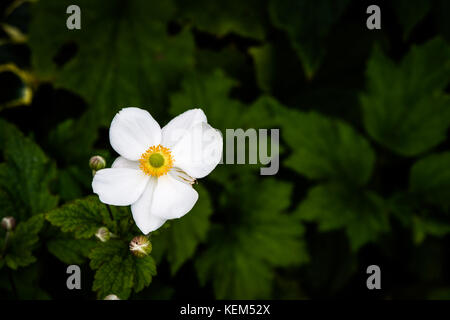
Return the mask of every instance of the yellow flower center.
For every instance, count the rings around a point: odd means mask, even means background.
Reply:
[[[147,175],[158,177],[167,174],[173,165],[173,159],[171,154],[170,149],[164,147],[160,145],[150,147],[145,153],[143,153],[139,161],[141,170]]]

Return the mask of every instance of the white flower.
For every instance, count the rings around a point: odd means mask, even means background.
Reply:
[[[221,160],[223,143],[220,132],[210,126],[204,113],[201,109],[195,109],[189,110],[171,120],[162,130],[159,125],[147,111],[137,108],[124,108],[112,120],[109,133],[111,146],[120,155],[109,168],[97,171],[93,179],[92,186],[94,193],[98,194],[101,201],[107,204],[119,206],[131,205],[131,209],[135,223],[144,234],[154,231],[164,224],[166,220],[180,218],[192,209],[198,198],[198,194],[192,186],[196,178],[202,178],[209,174]]]

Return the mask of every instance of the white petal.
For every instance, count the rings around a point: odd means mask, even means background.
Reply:
[[[139,165],[140,167],[140,165],[139,161],[132,161],[120,156],[118,157],[117,157],[113,163],[112,162],[111,168],[127,168],[131,169],[140,170]]]
[[[113,118],[110,128],[109,134],[110,138],[110,142],[115,151],[119,153],[123,157],[129,160],[138,160],[141,156],[149,147],[160,144],[161,138],[161,130],[159,125],[146,110],[135,108],[124,108]]]
[[[181,182],[175,179],[168,174],[167,174],[158,178],[158,182],[153,194],[153,200],[151,212],[159,217],[167,219],[173,219],[182,217],[192,209],[198,198],[198,193],[191,185]]]
[[[179,115],[171,120],[167,125],[163,127],[162,132],[162,137],[161,144],[165,147],[171,148],[173,146],[193,127],[199,123],[203,122],[207,122],[206,114],[200,109],[191,109]]]
[[[156,230],[164,224],[166,220],[151,213],[151,208],[153,201],[153,196],[154,190],[157,184],[157,178],[151,178],[144,191],[140,198],[136,202],[132,204],[131,209],[133,216],[134,221],[140,230],[145,234],[149,233]]]
[[[217,165],[221,160],[223,148],[223,139],[221,133],[206,123],[199,123],[190,130],[171,150],[174,160],[174,166],[181,169],[194,178],[201,178],[209,174]]]
[[[104,203],[112,205],[121,206],[131,205],[133,203],[140,197],[143,192],[145,187],[149,181],[149,177],[145,175],[142,171],[126,168],[109,168],[97,171],[93,179],[92,186],[94,193],[98,194],[101,201]]]

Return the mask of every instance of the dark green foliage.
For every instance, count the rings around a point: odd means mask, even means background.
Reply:
[[[277,27],[286,31],[304,66],[306,77],[311,78],[315,74],[326,52],[327,36],[344,11],[349,2],[348,0],[338,0],[330,2],[326,0],[319,0],[315,1],[305,0],[271,0],[269,3],[269,13],[273,23]]]
[[[450,124],[450,98],[443,92],[450,80],[450,47],[443,39],[434,39],[420,46],[413,46],[411,50],[398,65],[382,53],[379,48],[375,49],[368,63],[367,69],[368,85],[368,92],[360,97],[364,113],[364,122],[366,129],[374,140],[397,153],[406,156],[413,156],[424,152],[445,140],[447,130]]]
[[[345,228],[352,250],[356,251],[363,245],[370,241],[375,241],[381,234],[389,230],[389,221],[387,215],[386,209],[381,198],[372,192],[368,192],[353,189],[337,184],[326,184],[316,186],[310,190],[307,197],[300,205],[298,209],[298,216],[307,221],[314,221],[319,222],[319,231],[328,231],[340,228]]]
[[[24,219],[32,215],[45,212],[55,207],[59,198],[52,194],[49,189],[50,182],[55,179],[56,174],[54,166],[40,148],[31,139],[26,137],[14,126],[0,119],[0,132],[1,146],[3,150],[4,162],[0,164],[0,203],[2,203],[2,216],[6,216],[10,215],[19,218]]]
[[[93,285],[93,290],[97,291],[98,298],[103,298],[109,294],[115,294],[122,299],[127,299],[133,288],[137,293],[150,284],[152,277],[156,275],[156,268],[154,260],[150,255],[143,258],[135,258],[129,251],[127,245],[118,240],[111,240],[107,242],[100,244],[93,250],[89,256],[91,260],[90,264],[91,268],[97,270]]]
[[[283,137],[293,151],[289,158],[285,161],[285,165],[311,179],[324,180],[338,180],[356,185],[364,185],[371,177],[375,156],[367,140],[356,132],[352,127],[342,121],[329,119],[316,113],[303,113],[292,111],[285,113],[282,127],[284,133]]]
[[[196,264],[197,272],[200,282],[205,284],[207,280],[212,282],[216,298],[222,299],[227,298],[243,299],[266,298],[270,296],[273,278],[273,268],[299,265],[308,261],[305,244],[301,239],[304,229],[294,216],[285,214],[291,192],[291,185],[270,179],[264,181],[258,185],[246,184],[241,184],[242,179],[237,179],[222,196],[220,210],[225,219],[223,223],[214,225],[211,230],[211,238],[208,249],[198,260]]]
[[[445,0],[421,1],[392,0],[381,6],[382,30],[366,30],[367,2],[343,0],[183,1],[129,0],[96,1],[42,0],[10,7],[11,0],[0,6],[0,118],[0,218],[14,216],[18,226],[10,232],[0,228],[0,299],[42,299],[70,297],[70,291],[61,293],[64,278],[55,277],[70,264],[79,264],[83,271],[83,298],[99,298],[114,294],[123,299],[213,298],[240,299],[269,298],[367,298],[364,274],[368,265],[379,264],[383,274],[381,298],[415,298],[449,299],[450,279],[446,273],[450,232],[450,159],[448,134],[450,125],[450,45],[449,2]],[[109,144],[108,127],[117,110],[132,106],[147,109],[162,127],[171,118],[191,108],[203,108],[209,123],[226,137],[226,129],[279,129],[280,170],[272,177],[259,175],[262,164],[219,164],[211,174],[194,185],[200,200],[185,217],[169,221],[148,236],[154,251],[139,259],[128,250],[131,238],[142,234],[133,221],[129,207],[105,206],[92,192],[92,172],[87,164],[92,155],[103,155],[109,167],[117,155]],[[81,30],[66,29],[66,7],[72,3],[81,7]],[[107,228],[111,239],[103,242],[95,236],[100,228]],[[25,92],[33,95],[17,104],[16,97],[26,98]]]
[[[108,125],[114,114],[124,106],[150,106],[152,112],[162,109],[164,92],[176,83],[180,76],[192,67],[193,39],[189,32],[183,32],[175,36],[167,36],[166,24],[173,16],[175,8],[172,1],[128,1],[114,0],[106,3],[88,0],[76,3],[83,8],[83,25],[80,31],[72,32],[65,28],[66,20],[65,10],[73,2],[67,1],[44,1],[34,4],[31,26],[30,43],[33,53],[33,65],[38,75],[45,79],[54,78],[56,86],[72,90],[82,96],[92,107],[77,121],[71,124],[71,131],[78,133],[74,138],[78,140],[84,139],[83,143],[93,143],[96,137],[95,132],[86,130]],[[77,49],[75,57],[60,68],[54,62],[53,58],[61,47],[68,44],[75,45]]]
[[[243,2],[238,0],[226,1],[219,4],[207,0],[195,1],[187,1],[177,0],[179,19],[184,20],[203,31],[211,33],[221,37],[225,36],[230,33],[235,33],[243,37],[254,38],[262,40],[264,37],[264,28],[263,24],[265,16],[264,17],[265,0],[252,0]]]
[[[424,200],[432,204],[444,207],[448,209],[450,206],[450,152],[446,152],[441,154],[433,154],[417,161],[411,169],[410,182],[410,189],[412,193],[419,194],[424,196]]]
[[[109,219],[107,207],[99,201],[97,196],[89,196],[88,198],[76,200],[72,203],[67,204],[48,213],[46,218],[54,225],[60,227],[63,232],[73,232],[76,238],[89,238],[94,235],[99,228],[103,226],[104,222]]]
[[[80,264],[84,263],[87,257],[91,250],[95,247],[96,241],[92,239],[74,239],[71,237],[64,235],[53,239],[49,240],[47,244],[48,251],[58,258],[60,260],[65,263],[69,265],[74,264]]]
[[[2,260],[4,260],[7,266],[12,269],[15,269],[26,266],[36,261],[36,257],[32,255],[32,251],[38,244],[38,234],[43,226],[44,220],[43,215],[36,215],[27,220],[19,223],[17,227],[6,240],[1,241],[1,246],[6,249],[2,254]],[[9,242],[6,246],[4,241]]]

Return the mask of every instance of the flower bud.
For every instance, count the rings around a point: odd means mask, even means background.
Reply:
[[[14,229],[16,225],[16,221],[15,218],[11,216],[6,216],[8,217],[4,217],[1,221],[1,224],[2,228],[3,228],[7,231],[15,230]]]
[[[151,243],[147,237],[142,235],[133,238],[130,243],[129,248],[132,253],[137,257],[141,258],[146,256],[152,251],[152,247]]]
[[[97,155],[90,158],[89,163],[90,168],[94,171],[97,171],[102,169],[106,167],[106,162],[104,158],[100,156]]]
[[[107,295],[104,299],[105,300],[120,300],[120,299],[117,295],[111,294]]]
[[[101,242],[105,242],[108,241],[111,237],[111,232],[105,227],[100,227],[95,234],[95,235]]]

